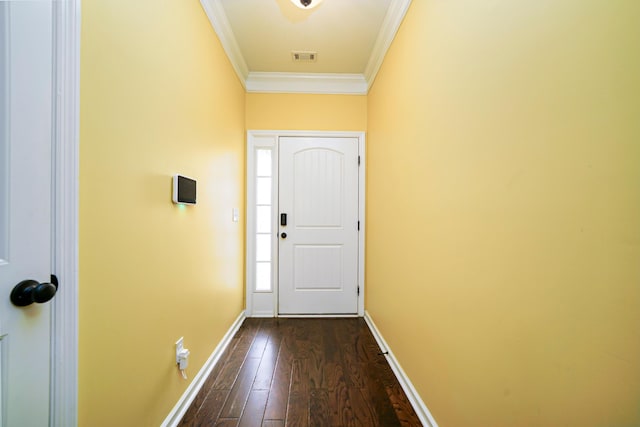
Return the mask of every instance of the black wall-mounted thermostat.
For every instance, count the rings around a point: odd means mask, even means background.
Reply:
[[[177,174],[173,176],[173,195],[172,199],[174,203],[179,204],[187,204],[196,205],[196,180],[187,177],[182,175]]]

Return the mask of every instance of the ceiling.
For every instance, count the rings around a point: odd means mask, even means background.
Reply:
[[[314,9],[304,10],[293,5],[290,0],[200,0],[238,75],[248,92],[271,92],[344,93],[365,94],[373,81],[388,48],[407,10],[411,0],[324,0]],[[314,52],[315,61],[294,61],[292,51],[301,52]]]

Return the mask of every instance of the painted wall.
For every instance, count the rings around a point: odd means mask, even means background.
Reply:
[[[247,93],[246,98],[246,128],[252,130],[315,130],[338,131],[365,131],[367,124],[367,97],[355,95],[282,94],[267,94]]]
[[[111,0],[82,2],[80,210],[80,345],[79,414],[80,426],[156,426],[161,423],[243,308],[243,260],[244,222],[231,222],[233,206],[244,212],[244,91],[227,59],[198,1]],[[198,205],[180,208],[171,202],[172,175],[179,172],[198,180]],[[182,336],[191,352],[188,382],[181,378],[175,364],[175,341]]]
[[[440,426],[640,426],[640,47],[640,3],[626,0],[415,1],[410,9],[368,97],[367,276],[367,308]]]

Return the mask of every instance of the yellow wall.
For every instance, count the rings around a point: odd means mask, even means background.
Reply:
[[[80,245],[80,345],[79,414],[80,426],[157,426],[165,418],[243,307],[243,223],[231,222],[233,206],[244,212],[244,91],[226,57],[198,1],[107,0],[83,2],[81,68]],[[198,179],[198,205],[181,209],[171,202],[171,174],[181,173]],[[188,382],[183,380],[176,369],[174,343],[181,335],[191,352]]]
[[[246,98],[246,128],[252,130],[305,130],[342,131],[365,131],[367,124],[367,96],[347,95],[286,94],[267,94],[247,93]]]
[[[414,0],[368,97],[367,276],[367,308],[440,426],[640,426],[640,130],[640,2],[624,0],[446,1]]]

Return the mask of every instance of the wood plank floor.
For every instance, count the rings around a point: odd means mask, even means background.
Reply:
[[[364,321],[360,318],[336,319],[280,319],[246,319],[183,418],[180,426],[221,426],[295,427],[328,426],[332,427],[365,426],[421,426],[420,422]]]

